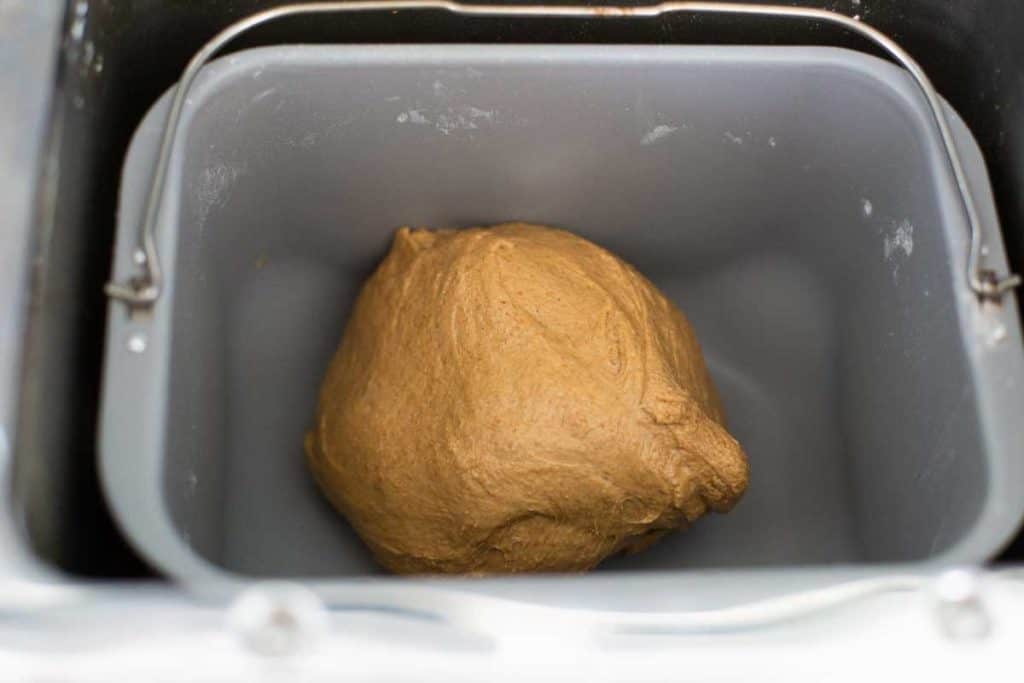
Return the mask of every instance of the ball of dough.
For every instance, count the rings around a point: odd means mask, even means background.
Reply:
[[[307,461],[322,491],[352,525],[382,565],[398,573],[491,573],[588,570],[614,552],[642,550],[668,531],[684,527],[708,511],[728,511],[747,486],[748,466],[742,449],[723,427],[723,414],[692,329],[681,313],[641,274],[605,250],[568,232],[527,224],[505,224],[490,228],[452,231],[399,230],[387,257],[365,284],[322,386],[315,427],[306,438]]]

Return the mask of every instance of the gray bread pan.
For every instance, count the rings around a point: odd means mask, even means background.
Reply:
[[[133,544],[161,571],[186,582],[247,576],[315,578],[319,583],[381,573],[360,541],[317,491],[303,464],[302,438],[312,422],[319,383],[357,292],[400,226],[457,227],[521,220],[562,227],[603,245],[641,270],[691,318],[736,434],[751,458],[751,488],[733,513],[706,518],[639,555],[609,559],[599,571],[669,570],[834,564],[983,562],[1010,538],[1024,513],[1024,360],[1015,297],[984,304],[967,289],[967,228],[951,170],[926,102],[905,71],[876,58],[832,48],[732,47],[480,46],[296,46],[249,49],[207,65],[190,93],[172,155],[155,236],[165,270],[164,292],[148,314],[132,316],[117,302],[110,304],[100,441],[102,484],[116,517]],[[136,235],[169,104],[167,95],[154,106],[136,132],[123,169],[113,278],[123,280],[137,269]],[[947,112],[980,214],[987,261],[1005,271],[1005,256],[983,161],[963,122]]]

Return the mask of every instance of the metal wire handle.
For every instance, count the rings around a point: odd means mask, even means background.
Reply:
[[[970,230],[967,273],[968,286],[980,300],[999,303],[1006,292],[1021,284],[1021,277],[1013,273],[1001,276],[983,265],[981,250],[981,224],[960,157],[956,149],[939,95],[919,64],[890,37],[859,20],[832,11],[810,8],[742,3],[680,1],[633,7],[615,6],[591,7],[564,5],[497,5],[465,4],[447,0],[355,0],[350,2],[317,2],[293,4],[269,9],[249,16],[225,28],[201,48],[188,63],[177,86],[164,129],[159,153],[147,197],[144,218],[139,234],[141,275],[124,283],[110,282],[104,289],[110,298],[124,302],[133,310],[149,308],[159,299],[163,285],[163,274],[155,239],[156,226],[171,154],[186,97],[199,71],[219,50],[246,31],[278,19],[299,15],[402,10],[441,10],[460,15],[498,17],[565,17],[574,18],[653,17],[676,13],[743,15],[814,20],[842,27],[869,40],[881,48],[910,73],[926,99],[941,137],[953,173]]]

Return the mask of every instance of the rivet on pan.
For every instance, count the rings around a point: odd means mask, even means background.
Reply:
[[[127,346],[128,350],[134,353],[141,354],[147,349],[148,343],[146,336],[141,333],[134,333],[127,339]]]
[[[997,346],[1007,338],[1007,328],[1001,323],[994,326],[989,333],[988,344],[991,347]]]
[[[141,249],[135,249],[132,254],[132,259],[135,264],[140,266],[146,264],[147,258],[145,252]]]
[[[286,656],[295,654],[311,645],[327,628],[327,613],[322,603],[314,593],[301,585],[285,582],[270,582],[256,585],[242,593],[230,610],[228,618],[229,627],[238,635],[244,646],[254,653],[266,656]]]
[[[991,619],[985,607],[980,588],[980,581],[977,571],[969,569],[953,569],[940,575],[935,583],[936,607],[940,628],[947,638],[960,641],[985,639],[992,630]]]

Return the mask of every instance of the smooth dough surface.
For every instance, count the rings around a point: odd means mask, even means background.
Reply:
[[[709,511],[729,511],[747,487],[748,465],[742,449],[723,427],[723,414],[695,336],[684,316],[640,273],[604,249],[562,230],[517,223],[455,231],[399,230],[386,258],[364,285],[321,389],[315,426],[306,439],[307,460],[317,482],[332,504],[346,517],[383,566],[398,573],[493,573],[588,570],[613,553],[642,550],[668,531],[684,527]]]

